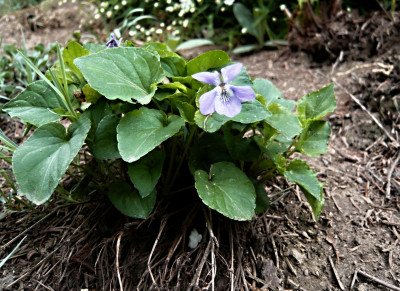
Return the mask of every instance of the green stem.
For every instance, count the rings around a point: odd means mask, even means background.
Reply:
[[[166,192],[168,192],[170,188],[171,183],[169,183],[171,177],[173,165],[174,163],[174,158],[176,154],[177,144],[177,137],[176,134],[173,138],[173,143],[170,157],[168,169],[166,179],[165,186],[166,184],[165,191]]]
[[[192,129],[188,138],[186,142],[183,154],[176,169],[175,173],[170,184],[169,183],[168,192],[171,186],[172,187],[178,175],[183,162],[185,158],[192,140],[195,132],[195,126],[192,126]]]
[[[56,48],[57,46],[57,52],[59,60],[59,62],[61,66],[62,75],[63,81],[62,88],[64,92],[64,96],[66,97],[69,107],[72,108],[69,96],[67,79],[66,76],[65,63],[64,65],[63,57],[61,51],[60,46],[57,42]]]
[[[6,181],[9,185],[7,186],[11,187],[16,193],[17,189],[15,187],[14,183],[4,170],[3,171],[2,169],[1,174]]]
[[[16,149],[13,149],[9,147],[0,145],[0,149],[2,149],[7,151],[11,153]]]
[[[71,115],[76,119],[78,119],[78,117],[76,113],[72,108],[72,107],[69,96],[64,96],[64,95],[53,83],[49,81],[43,73],[33,64],[31,60],[20,51],[18,49],[18,53],[23,57],[26,62],[42,79],[43,80],[53,89],[56,94],[61,100],[64,105]],[[51,75],[52,73],[50,68],[50,71]],[[53,80],[54,82],[54,77]]]
[[[161,111],[163,111],[161,107],[157,101],[156,102],[155,98],[152,98],[152,100],[155,104],[157,108]]]
[[[0,141],[2,142],[8,147],[12,149],[12,151],[15,151],[18,146],[11,140],[7,137],[4,134],[1,130],[0,128]]]
[[[264,177],[260,178],[262,179],[258,181],[261,183],[263,183],[269,179],[271,174],[277,169],[275,168],[270,169],[265,175],[262,176]]]
[[[11,157],[1,154],[0,155],[0,159],[2,159],[8,163],[8,164],[12,164]]]
[[[177,190],[173,191],[167,194],[170,195],[171,195],[186,191],[190,189],[194,188],[194,185],[189,185],[191,186],[187,186]]]

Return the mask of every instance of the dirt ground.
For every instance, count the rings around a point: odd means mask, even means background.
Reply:
[[[332,134],[328,154],[307,161],[319,173],[318,178],[325,183],[326,204],[319,220],[315,222],[304,197],[296,188],[268,210],[264,215],[257,216],[250,222],[231,222],[213,213],[213,229],[216,239],[210,238],[203,216],[198,203],[174,210],[173,206],[176,201],[159,201],[153,215],[143,221],[126,218],[104,202],[91,196],[88,201],[68,205],[56,199],[47,206],[37,207],[37,211],[7,214],[0,222],[0,258],[4,258],[22,238],[26,238],[19,249],[0,271],[0,290],[192,290],[279,290],[360,290],[400,290],[400,179],[399,150],[395,143],[400,141],[398,113],[393,105],[400,92],[389,89],[398,86],[399,43],[391,49],[364,60],[345,59],[337,62],[316,63],[305,53],[294,53],[284,49],[277,51],[263,51],[246,56],[232,56],[233,60],[242,62],[252,77],[269,79],[281,90],[287,99],[295,100],[334,81],[338,108],[327,119],[331,122]],[[196,249],[190,250],[186,244],[193,225],[203,234],[203,240]],[[26,32],[27,40],[39,40],[46,43],[54,41],[44,27],[30,34]],[[1,126],[13,139],[21,130],[19,123],[2,120]],[[271,195],[289,186],[282,178],[266,184]],[[182,221],[191,216],[190,230]],[[70,37],[56,39],[63,43]],[[367,107],[362,109],[356,100]],[[391,105],[385,108],[388,98]],[[386,134],[379,126],[385,127]],[[43,38],[33,36],[43,34]]]
[[[21,45],[23,40],[20,30],[21,28],[24,34],[27,48],[31,48],[40,43],[48,44],[52,42],[58,42],[64,46],[68,40],[72,39],[72,33],[75,31],[80,31],[82,36],[82,41],[95,41],[99,37],[106,37],[103,29],[99,21],[95,21],[93,17],[95,7],[88,2],[83,1],[79,4],[75,3],[66,3],[60,6],[58,5],[58,1],[52,0],[46,0],[39,5],[28,8],[5,15],[0,18],[1,27],[0,28],[0,38],[2,38],[4,44],[10,44]]]

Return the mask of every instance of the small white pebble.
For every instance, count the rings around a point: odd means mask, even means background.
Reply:
[[[197,229],[195,228],[194,228],[191,233],[189,237],[189,242],[188,244],[189,248],[194,249],[196,248],[201,241],[202,239],[202,235],[198,233]]]

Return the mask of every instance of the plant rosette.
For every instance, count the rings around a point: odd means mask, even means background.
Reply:
[[[298,185],[311,205],[315,218],[319,217],[324,203],[323,184],[318,181],[316,174],[305,161],[290,157],[295,151],[313,157],[326,153],[330,134],[330,125],[321,118],[334,111],[336,103],[332,84],[300,99],[294,112],[295,103],[284,99],[281,93],[270,81],[263,79],[251,79],[242,64],[232,62],[224,51],[217,50],[208,52],[188,61],[161,43],[149,43],[141,47],[133,47],[131,42],[121,43],[114,38],[107,45],[81,44],[72,41],[59,53],[59,60],[40,81],[33,82],[18,96],[7,103],[3,110],[34,128],[33,134],[12,153],[12,165],[20,194],[36,204],[41,204],[49,200],[65,174],[81,177],[76,187],[69,192],[64,189],[63,194],[74,200],[79,193],[87,193],[95,189],[106,194],[113,205],[124,214],[136,218],[146,218],[152,211],[159,196],[185,191],[196,191],[204,204],[227,217],[236,220],[251,220],[255,213],[263,213],[270,206],[264,183],[275,176],[283,176],[290,182]],[[57,121],[62,119],[70,119],[68,128]]]

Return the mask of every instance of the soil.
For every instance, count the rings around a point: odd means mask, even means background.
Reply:
[[[160,201],[151,216],[145,220],[134,220],[123,216],[105,202],[90,196],[87,202],[66,204],[63,200],[55,198],[48,205],[37,207],[34,211],[26,209],[22,212],[9,213],[0,220],[0,259],[5,257],[26,236],[19,249],[0,271],[0,289],[9,290],[185,290],[267,290],[350,290],[393,290],[400,287],[400,180],[399,150],[393,140],[399,141],[399,115],[396,106],[389,106],[391,114],[382,113],[370,100],[380,89],[389,101],[398,99],[398,67],[399,53],[393,50],[361,60],[353,58],[333,62],[317,63],[305,53],[294,53],[285,49],[277,51],[262,51],[246,56],[233,56],[233,60],[242,62],[252,77],[269,79],[281,90],[287,99],[295,100],[334,81],[338,107],[327,119],[331,123],[332,133],[328,154],[307,160],[318,173],[318,178],[325,183],[326,204],[319,220],[315,221],[304,197],[296,188],[272,206],[265,214],[257,216],[250,222],[231,222],[212,211],[213,233],[207,229],[204,217],[211,218],[207,210],[203,216],[203,207],[186,197],[187,206],[177,209],[178,201]],[[11,138],[19,139],[23,129],[18,122],[3,119],[1,126]],[[203,240],[195,250],[187,248],[188,237],[194,226],[203,236]],[[289,186],[285,180],[277,179],[265,185],[271,195]],[[390,72],[383,73],[377,63],[393,67]],[[41,40],[46,43],[56,40],[50,34]],[[392,140],[380,128],[371,115],[386,129]],[[355,97],[368,108],[364,111],[355,101]],[[26,33],[27,39],[35,39],[36,32]],[[194,50],[188,53],[196,56],[201,50]],[[59,8],[54,6],[50,13],[56,13]],[[390,289],[381,284],[391,284]]]
[[[3,40],[3,44],[12,44],[20,46],[23,42],[22,29],[25,39],[25,44],[27,48],[31,48],[40,43],[48,44],[52,42],[58,42],[64,46],[72,37],[73,32],[80,31],[82,37],[81,41],[95,40],[102,36],[104,41],[106,36],[102,27],[99,21],[95,21],[93,17],[95,9],[93,5],[86,1],[79,4],[68,2],[60,6],[56,0],[45,0],[39,5],[31,7],[9,14],[4,15],[0,19],[1,26],[0,31],[0,36]]]

